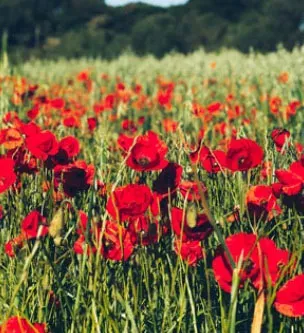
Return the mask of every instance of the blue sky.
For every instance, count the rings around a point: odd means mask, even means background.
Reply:
[[[134,2],[141,2],[150,4],[155,5],[166,7],[173,5],[185,4],[188,0],[107,0],[105,1],[107,5],[116,6],[123,5]]]

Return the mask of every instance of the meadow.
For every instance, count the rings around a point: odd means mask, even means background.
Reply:
[[[116,60],[87,59],[50,61],[36,60],[12,66],[4,54],[0,68],[0,332],[116,332],[304,332],[304,275],[303,271],[304,219],[304,49],[298,48],[290,53],[281,48],[276,52],[263,55],[252,52],[247,55],[231,50],[208,54],[201,50],[189,55],[170,54],[159,60],[149,56],[140,58],[130,54],[123,55]]]

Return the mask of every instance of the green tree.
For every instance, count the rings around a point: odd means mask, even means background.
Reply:
[[[134,25],[132,32],[132,46],[135,52],[141,55],[148,53],[152,53],[157,57],[161,57],[166,53],[176,48],[176,21],[174,17],[169,14],[165,13],[161,14],[152,15],[140,21]]]

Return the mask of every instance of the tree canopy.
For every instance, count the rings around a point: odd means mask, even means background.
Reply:
[[[142,4],[131,4],[115,8],[108,6],[101,0],[0,0],[0,28],[8,33],[9,52],[17,59],[23,59],[32,55],[47,57],[65,56],[70,57],[85,56],[100,56],[108,58],[116,57],[127,49],[131,49],[136,53],[142,55],[150,53],[160,58],[169,51],[175,51],[187,53],[203,46],[206,50],[213,50],[223,47],[233,47],[245,52],[249,51],[251,47],[262,52],[274,50],[279,42],[290,49],[304,41],[304,14],[304,1],[293,0],[191,0],[185,5],[163,8]]]

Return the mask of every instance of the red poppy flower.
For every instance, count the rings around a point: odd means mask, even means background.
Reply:
[[[39,114],[39,104],[35,104],[37,105],[34,105],[31,109],[27,111],[27,115],[29,119],[30,118],[32,120],[36,119]]]
[[[194,164],[198,164],[198,163],[200,159],[200,153],[201,149],[205,146],[202,146],[202,140],[200,137],[197,145],[191,145],[185,144],[185,148],[188,149],[189,149],[189,158],[191,163]]]
[[[49,101],[49,105],[53,108],[57,109],[61,109],[64,108],[65,104],[65,103],[64,99],[60,98],[57,98],[53,99]]]
[[[274,242],[267,238],[261,238],[259,241],[254,234],[239,233],[226,238],[226,244],[230,252],[235,263],[237,263],[242,253],[243,256],[243,263],[240,274],[240,287],[242,287],[245,281],[249,279],[256,289],[260,290],[262,288],[275,284],[282,273],[282,268],[288,264],[290,257],[289,251],[277,248]],[[231,292],[232,274],[232,270],[226,254],[220,246],[213,261],[212,265],[216,279],[222,289],[227,292]]]
[[[18,151],[11,151],[6,155],[13,157],[15,164],[15,169],[17,174],[25,173],[32,174],[36,173],[38,171],[37,166],[37,159],[33,156],[26,150],[22,149],[18,149]]]
[[[261,147],[254,141],[249,139],[236,139],[238,140],[233,139],[230,143],[228,151],[226,156],[227,166],[230,170],[235,171],[246,171],[252,168],[254,168],[261,164],[263,157],[263,151]]]
[[[2,121],[3,119],[3,123],[7,124],[8,123],[14,124],[16,123],[20,123],[21,121],[19,117],[18,116],[17,112],[13,111],[10,111],[5,114],[4,115]]]
[[[272,162],[270,161],[266,161],[262,163],[262,168],[260,174],[260,176],[261,180],[265,180],[266,179],[272,175]]]
[[[49,303],[52,307],[54,305],[58,310],[61,306],[61,303],[59,299],[56,295],[53,290],[50,290],[49,293]]]
[[[12,159],[8,158],[0,158],[0,193],[2,193],[7,190],[10,186],[14,184],[16,180],[16,175],[14,171],[14,162]]]
[[[195,117],[202,117],[205,112],[205,108],[199,104],[197,103],[193,103],[192,106],[192,112]]]
[[[78,213],[79,222],[78,223],[78,229],[76,231],[78,235],[84,234],[86,230],[88,220],[88,216],[84,211],[80,210]]]
[[[78,73],[77,76],[77,80],[80,81],[86,81],[90,79],[90,74],[89,70],[85,69],[87,70],[84,70]]]
[[[278,82],[283,83],[287,83],[289,79],[289,73],[285,71],[284,71],[280,73],[277,78]]]
[[[282,103],[282,99],[278,96],[274,96],[269,99],[269,104],[270,110],[274,115],[275,113],[275,115],[279,113],[281,107],[283,102]]]
[[[116,261],[120,261],[121,260],[125,261],[129,259],[134,250],[134,246],[132,242],[130,232],[115,222],[107,221],[106,222],[105,230],[102,241],[101,253],[104,258]]]
[[[122,121],[121,126],[122,130],[127,131],[131,133],[135,133],[137,131],[137,127],[135,122],[134,121],[129,119],[126,119]]]
[[[282,190],[283,185],[281,183],[277,182],[272,184],[271,185],[271,186],[273,193],[274,194],[276,198],[280,198],[281,194],[283,193]]]
[[[125,90],[126,88],[125,84],[122,82],[120,82],[116,84],[116,90]]]
[[[159,90],[157,94],[157,100],[160,106],[164,107],[168,109],[171,109],[171,101],[173,97],[173,94],[171,89],[166,89],[168,90]]]
[[[87,165],[85,161],[80,160],[74,162],[67,165],[57,165],[54,169],[55,180],[54,181],[56,189],[62,181],[65,194],[71,197],[75,196],[78,192],[87,190],[91,186],[93,182],[95,170],[94,166],[91,164]]]
[[[168,149],[164,142],[160,140],[156,133],[150,131],[146,134],[138,137],[135,143],[130,141],[126,143],[124,147],[130,150],[129,155],[127,159],[126,164],[131,168],[138,171],[144,171],[161,170],[167,166],[168,162],[165,158]]]
[[[258,185],[250,188],[246,195],[246,202],[250,216],[257,221],[261,219],[265,219],[270,220],[275,216],[281,214],[282,211],[276,200],[276,198],[273,193],[272,187],[264,185]]]
[[[175,163],[169,163],[161,172],[153,184],[153,191],[154,191],[163,196],[167,196],[169,191],[172,194],[180,183],[183,170],[183,169],[179,164]]]
[[[145,246],[155,243],[158,241],[159,233],[158,234],[159,229],[159,225],[157,220],[150,221],[146,216],[140,216],[142,217],[135,218],[130,220],[129,224],[127,229],[130,233],[133,244],[139,244]]]
[[[288,120],[291,116],[292,116],[296,115],[297,111],[301,105],[301,102],[296,100],[291,102],[286,106],[285,113]]]
[[[15,257],[16,253],[16,250],[21,249],[23,246],[24,237],[22,234],[12,239],[5,243],[4,248],[5,253],[10,257]]]
[[[304,273],[296,276],[292,279],[288,281],[278,290],[274,304],[277,311],[286,316],[291,317],[300,317],[304,316],[304,291],[303,287],[304,283]]]
[[[41,130],[39,126],[36,123],[32,122],[26,123],[28,124],[23,123],[20,125],[20,129],[21,133],[27,137],[29,137],[39,133]]]
[[[212,150],[205,146],[202,146],[199,152],[199,160],[201,165],[207,172],[212,173],[216,173],[222,171],[226,166],[226,153],[220,150]]]
[[[70,158],[74,157],[78,155],[80,151],[80,145],[78,140],[73,136],[68,136],[64,138],[59,142],[59,149],[60,149],[64,150],[67,154],[69,158]]]
[[[185,212],[181,209],[174,207],[171,211],[172,227],[173,231],[179,238],[182,237],[182,240],[185,241],[191,240],[192,241],[197,240],[201,241],[205,239],[205,238],[209,236],[213,229],[206,215],[204,214],[199,214],[195,216],[190,216],[187,211]]]
[[[114,94],[110,94],[106,96],[104,100],[104,108],[108,110],[112,110],[114,107],[116,102],[116,98]]]
[[[80,121],[79,117],[72,115],[71,116],[67,116],[67,117],[63,119],[63,124],[65,127],[72,128],[79,128],[80,126]]]
[[[219,102],[214,102],[212,103],[207,106],[207,110],[211,113],[217,112],[218,111],[222,108],[222,104]]]
[[[164,131],[168,133],[173,132],[173,133],[176,132],[179,125],[179,123],[178,122],[173,120],[174,119],[167,118],[163,119],[162,124],[162,125],[164,129]]]
[[[290,253],[286,250],[280,249],[276,247],[275,243],[271,239],[265,238],[261,238],[259,241],[259,245],[261,250],[262,258],[261,262],[264,281],[264,286],[271,285],[275,285],[282,273],[282,269],[289,263],[290,257]],[[255,286],[258,287],[258,285]]]
[[[133,144],[134,140],[135,139],[131,136],[126,135],[124,134],[120,134],[118,140],[117,139],[117,143],[119,147],[119,148],[126,152],[128,152],[128,151]]]
[[[53,156],[57,153],[59,148],[58,143],[54,134],[49,131],[43,131],[31,136],[26,139],[26,144],[28,149],[31,153],[35,157],[44,161],[46,161],[49,156]]]
[[[301,158],[301,156],[304,161],[304,145],[298,142],[295,142],[294,145],[298,158]],[[304,162],[301,163],[304,165]]]
[[[275,128],[271,133],[271,137],[275,145],[277,151],[281,152],[282,149],[285,143],[288,142],[289,136],[290,138],[290,133],[288,130],[280,128]]]
[[[186,197],[188,201],[199,200],[200,200],[200,197],[197,184],[195,182],[189,181],[183,181],[179,186],[179,190],[181,194],[185,199]],[[207,190],[207,189],[203,183],[201,183],[201,184],[203,191],[205,194],[206,196]]]
[[[24,140],[21,134],[18,130],[13,128],[8,128],[10,129],[4,129],[0,131],[0,145],[3,145],[4,148],[10,150],[10,149],[14,149],[22,146],[24,141]]]
[[[27,319],[17,316],[15,316],[10,318],[4,323],[0,326],[0,332],[3,333],[46,333],[47,331],[46,325],[37,323],[31,324]]]
[[[137,83],[137,84],[134,85],[133,90],[135,93],[136,94],[140,94],[141,93],[143,88],[142,85]]]
[[[91,117],[87,119],[88,128],[90,132],[93,132],[97,126],[98,124],[97,118],[93,117]]]
[[[235,263],[237,263],[242,255],[243,257],[243,265],[240,274],[240,287],[242,287],[247,279],[254,281],[259,278],[260,271],[259,268],[259,256],[258,251],[256,245],[257,239],[254,234],[239,233],[228,237],[225,242],[228,248]],[[219,246],[216,256],[215,256],[212,263],[212,267],[214,272],[215,278],[220,286],[223,290],[229,293],[231,292],[232,279],[233,275],[233,271],[226,254],[224,250]]]
[[[200,241],[189,241],[181,242],[180,240],[176,239],[175,238],[174,245],[174,249],[176,253],[176,254],[180,256],[182,260],[186,261],[190,266],[195,266],[200,259],[204,258],[204,252],[202,247],[201,246]]]
[[[97,250],[96,246],[97,246],[99,239],[101,229],[100,227],[100,223],[94,223],[93,221],[89,231],[90,243],[87,243],[85,234],[87,229],[88,217],[86,213],[80,210],[78,214],[79,218],[78,224],[78,228],[76,231],[79,236],[77,240],[76,240],[74,244],[73,249],[76,254],[84,254],[86,248],[86,254],[88,255],[95,254]]]
[[[40,233],[40,237],[47,235],[48,231],[48,227],[44,224],[46,224],[46,218],[41,215],[38,211],[34,210],[35,211],[30,212],[23,220],[21,223],[21,232],[23,236],[27,239],[32,239],[37,237],[40,225],[43,225],[42,229]]]
[[[70,163],[71,161],[66,150],[60,148],[57,153],[56,155],[52,156],[49,157],[45,163],[45,166],[49,169],[54,169],[56,165],[66,165]]]
[[[76,254],[78,254],[83,255],[86,248],[86,255],[90,255],[94,253],[96,253],[97,250],[96,247],[91,245],[92,244],[87,244],[85,235],[83,234],[81,234],[75,242],[73,246],[73,249]]]
[[[115,220],[119,220],[124,221],[130,218],[139,217],[145,214],[147,212],[148,208],[155,217],[157,215],[159,210],[157,202],[149,187],[145,185],[130,184],[125,186],[116,188],[109,199],[107,203],[106,208],[108,212]]]
[[[302,161],[296,161],[298,162],[293,162],[290,166],[289,170],[276,170],[275,174],[282,186],[281,190],[285,194],[289,196],[295,195],[299,193],[302,189],[304,185],[304,167],[301,162]]]

